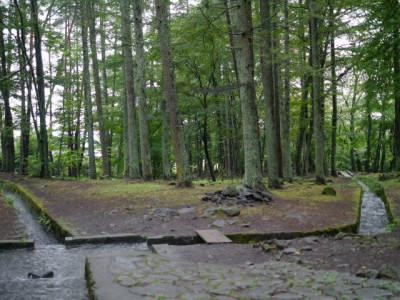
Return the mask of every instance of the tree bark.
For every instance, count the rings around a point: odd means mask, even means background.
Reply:
[[[124,154],[128,156],[128,176],[132,179],[140,177],[139,157],[138,148],[138,139],[137,134],[135,98],[134,84],[132,46],[130,18],[130,9],[129,0],[120,0],[121,22],[121,30],[122,48],[124,63],[123,68],[124,72],[125,94],[125,105],[127,113],[126,114],[127,120],[123,120],[126,124],[128,143],[127,141],[128,151]]]
[[[285,66],[284,75],[284,97],[282,103],[281,131],[282,143],[282,147],[283,169],[284,177],[288,183],[293,181],[293,175],[291,153],[290,130],[290,125],[291,121],[290,116],[290,57],[289,47],[290,49],[290,38],[289,34],[290,30],[289,25],[289,15],[288,0],[284,0],[284,25],[285,29],[284,34],[284,51],[285,55],[284,68]]]
[[[316,182],[322,184],[326,184],[324,165],[325,157],[324,129],[323,114],[323,105],[321,97],[321,76],[319,52],[318,31],[318,13],[316,0],[309,0],[310,24],[311,55],[312,79],[312,89],[313,111],[314,132],[315,150],[315,162]]]
[[[39,25],[38,12],[37,0],[31,0],[31,5],[32,21],[34,36],[34,41],[36,64],[37,93],[39,112],[40,127],[38,139],[39,156],[41,164],[40,175],[42,177],[49,177],[50,174],[49,169],[49,162],[48,139],[46,121],[46,109],[45,88],[44,75],[42,55],[42,47],[41,34]]]
[[[331,125],[332,129],[331,136],[331,149],[330,172],[331,176],[337,176],[336,163],[336,152],[337,144],[336,146],[337,132],[337,118],[338,120],[337,111],[337,87],[336,64],[336,60],[335,37],[335,23],[334,8],[330,0],[329,3],[329,18],[330,36],[331,58],[331,82],[332,104],[332,116]]]
[[[233,33],[238,35],[237,55],[240,95],[244,151],[244,162],[245,166],[244,185],[251,188],[266,189],[263,181],[261,163],[259,132],[258,121],[258,114],[256,104],[256,97],[254,79],[254,64],[253,41],[252,12],[250,0],[237,0],[237,5],[232,14],[234,29]]]
[[[89,63],[89,56],[88,33],[88,27],[89,23],[88,16],[88,6],[90,6],[90,0],[81,0],[81,15],[82,37],[83,70],[83,82],[85,110],[85,119],[87,135],[88,143],[89,172],[89,176],[92,180],[97,178],[95,156],[93,121],[92,101],[91,96],[90,76]]]
[[[7,62],[7,52],[3,34],[3,32],[5,21],[3,16],[3,12],[1,10],[0,15],[0,45],[1,67],[1,73],[2,77],[7,79],[0,82],[0,87],[1,93],[4,103],[4,123],[1,129],[2,155],[3,171],[8,172],[13,172],[15,167],[15,150],[14,143],[13,124],[13,120],[10,103],[10,93],[11,81],[9,77],[8,79],[8,69],[9,62]]]
[[[146,79],[145,61],[146,61],[144,50],[143,32],[142,9],[142,0],[134,0],[133,3],[134,20],[135,28],[135,38],[137,70],[137,83],[139,110],[139,120],[140,140],[140,144],[142,168],[142,175],[144,180],[153,180],[151,160],[149,138],[149,133],[147,115]]]
[[[395,108],[394,143],[395,147],[394,152],[395,164],[395,170],[400,172],[400,30],[398,26],[394,28],[394,40],[395,40],[393,52],[393,76],[394,88]],[[394,0],[396,9],[393,9],[393,13],[397,14],[400,6],[398,2]]]
[[[95,90],[95,96],[97,111],[97,116],[99,125],[100,145],[101,149],[102,163],[103,175],[107,176],[111,176],[111,169],[109,147],[109,138],[107,130],[105,127],[103,108],[103,104],[102,93],[99,71],[99,65],[97,55],[97,47],[96,38],[97,34],[95,26],[96,18],[94,14],[94,4],[93,0],[91,0],[88,8],[90,9],[88,13],[90,17],[89,28],[89,35],[92,65],[93,78]]]
[[[168,25],[168,19],[169,1],[159,0],[155,0],[157,24],[158,29],[162,64],[163,76],[163,85],[166,102],[169,115],[170,125],[172,136],[173,147],[177,168],[177,187],[192,187],[192,180],[189,165],[188,154],[185,143],[183,129],[179,114],[174,66],[172,61],[170,43],[170,37]]]
[[[265,122],[266,148],[268,176],[268,186],[272,188],[280,188],[281,186],[279,178],[279,159],[277,149],[277,129],[275,116],[277,112],[275,111],[276,105],[274,98],[275,94],[274,79],[274,67],[273,63],[274,59],[272,53],[273,49],[271,16],[270,9],[270,0],[260,0],[260,14],[262,22],[261,33],[261,73],[263,85],[263,90],[265,105]]]

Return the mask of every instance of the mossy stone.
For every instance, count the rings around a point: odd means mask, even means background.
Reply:
[[[325,187],[322,192],[322,195],[327,195],[336,196],[336,190],[334,188],[330,187]]]

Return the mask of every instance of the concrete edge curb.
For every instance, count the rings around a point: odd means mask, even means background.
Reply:
[[[146,242],[147,238],[143,236],[139,235],[125,234],[114,234],[112,235],[105,235],[83,236],[74,236],[66,237],[64,243],[67,246],[77,246],[83,244],[98,244],[121,243],[142,243]]]
[[[3,250],[9,250],[22,249],[26,249],[33,250],[35,247],[35,241],[33,240],[0,240],[0,251]]]

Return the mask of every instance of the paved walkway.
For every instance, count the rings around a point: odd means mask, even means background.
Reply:
[[[248,263],[242,266],[233,266],[180,262],[161,255],[142,251],[126,252],[87,257],[87,270],[91,275],[92,284],[91,291],[98,300],[122,299],[215,299],[219,300],[240,299],[385,299],[400,299],[400,283],[396,282],[358,278],[349,274],[326,271],[311,270],[296,264],[274,261],[258,264]]]

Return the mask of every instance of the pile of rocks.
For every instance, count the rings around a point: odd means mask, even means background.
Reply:
[[[241,186],[235,187],[229,187],[224,190],[220,190],[213,193],[208,193],[201,199],[204,201],[209,201],[217,204],[238,205],[242,205],[244,206],[249,205],[253,205],[256,203],[268,203],[272,201],[272,195],[268,192],[263,190],[255,189],[251,189]]]

